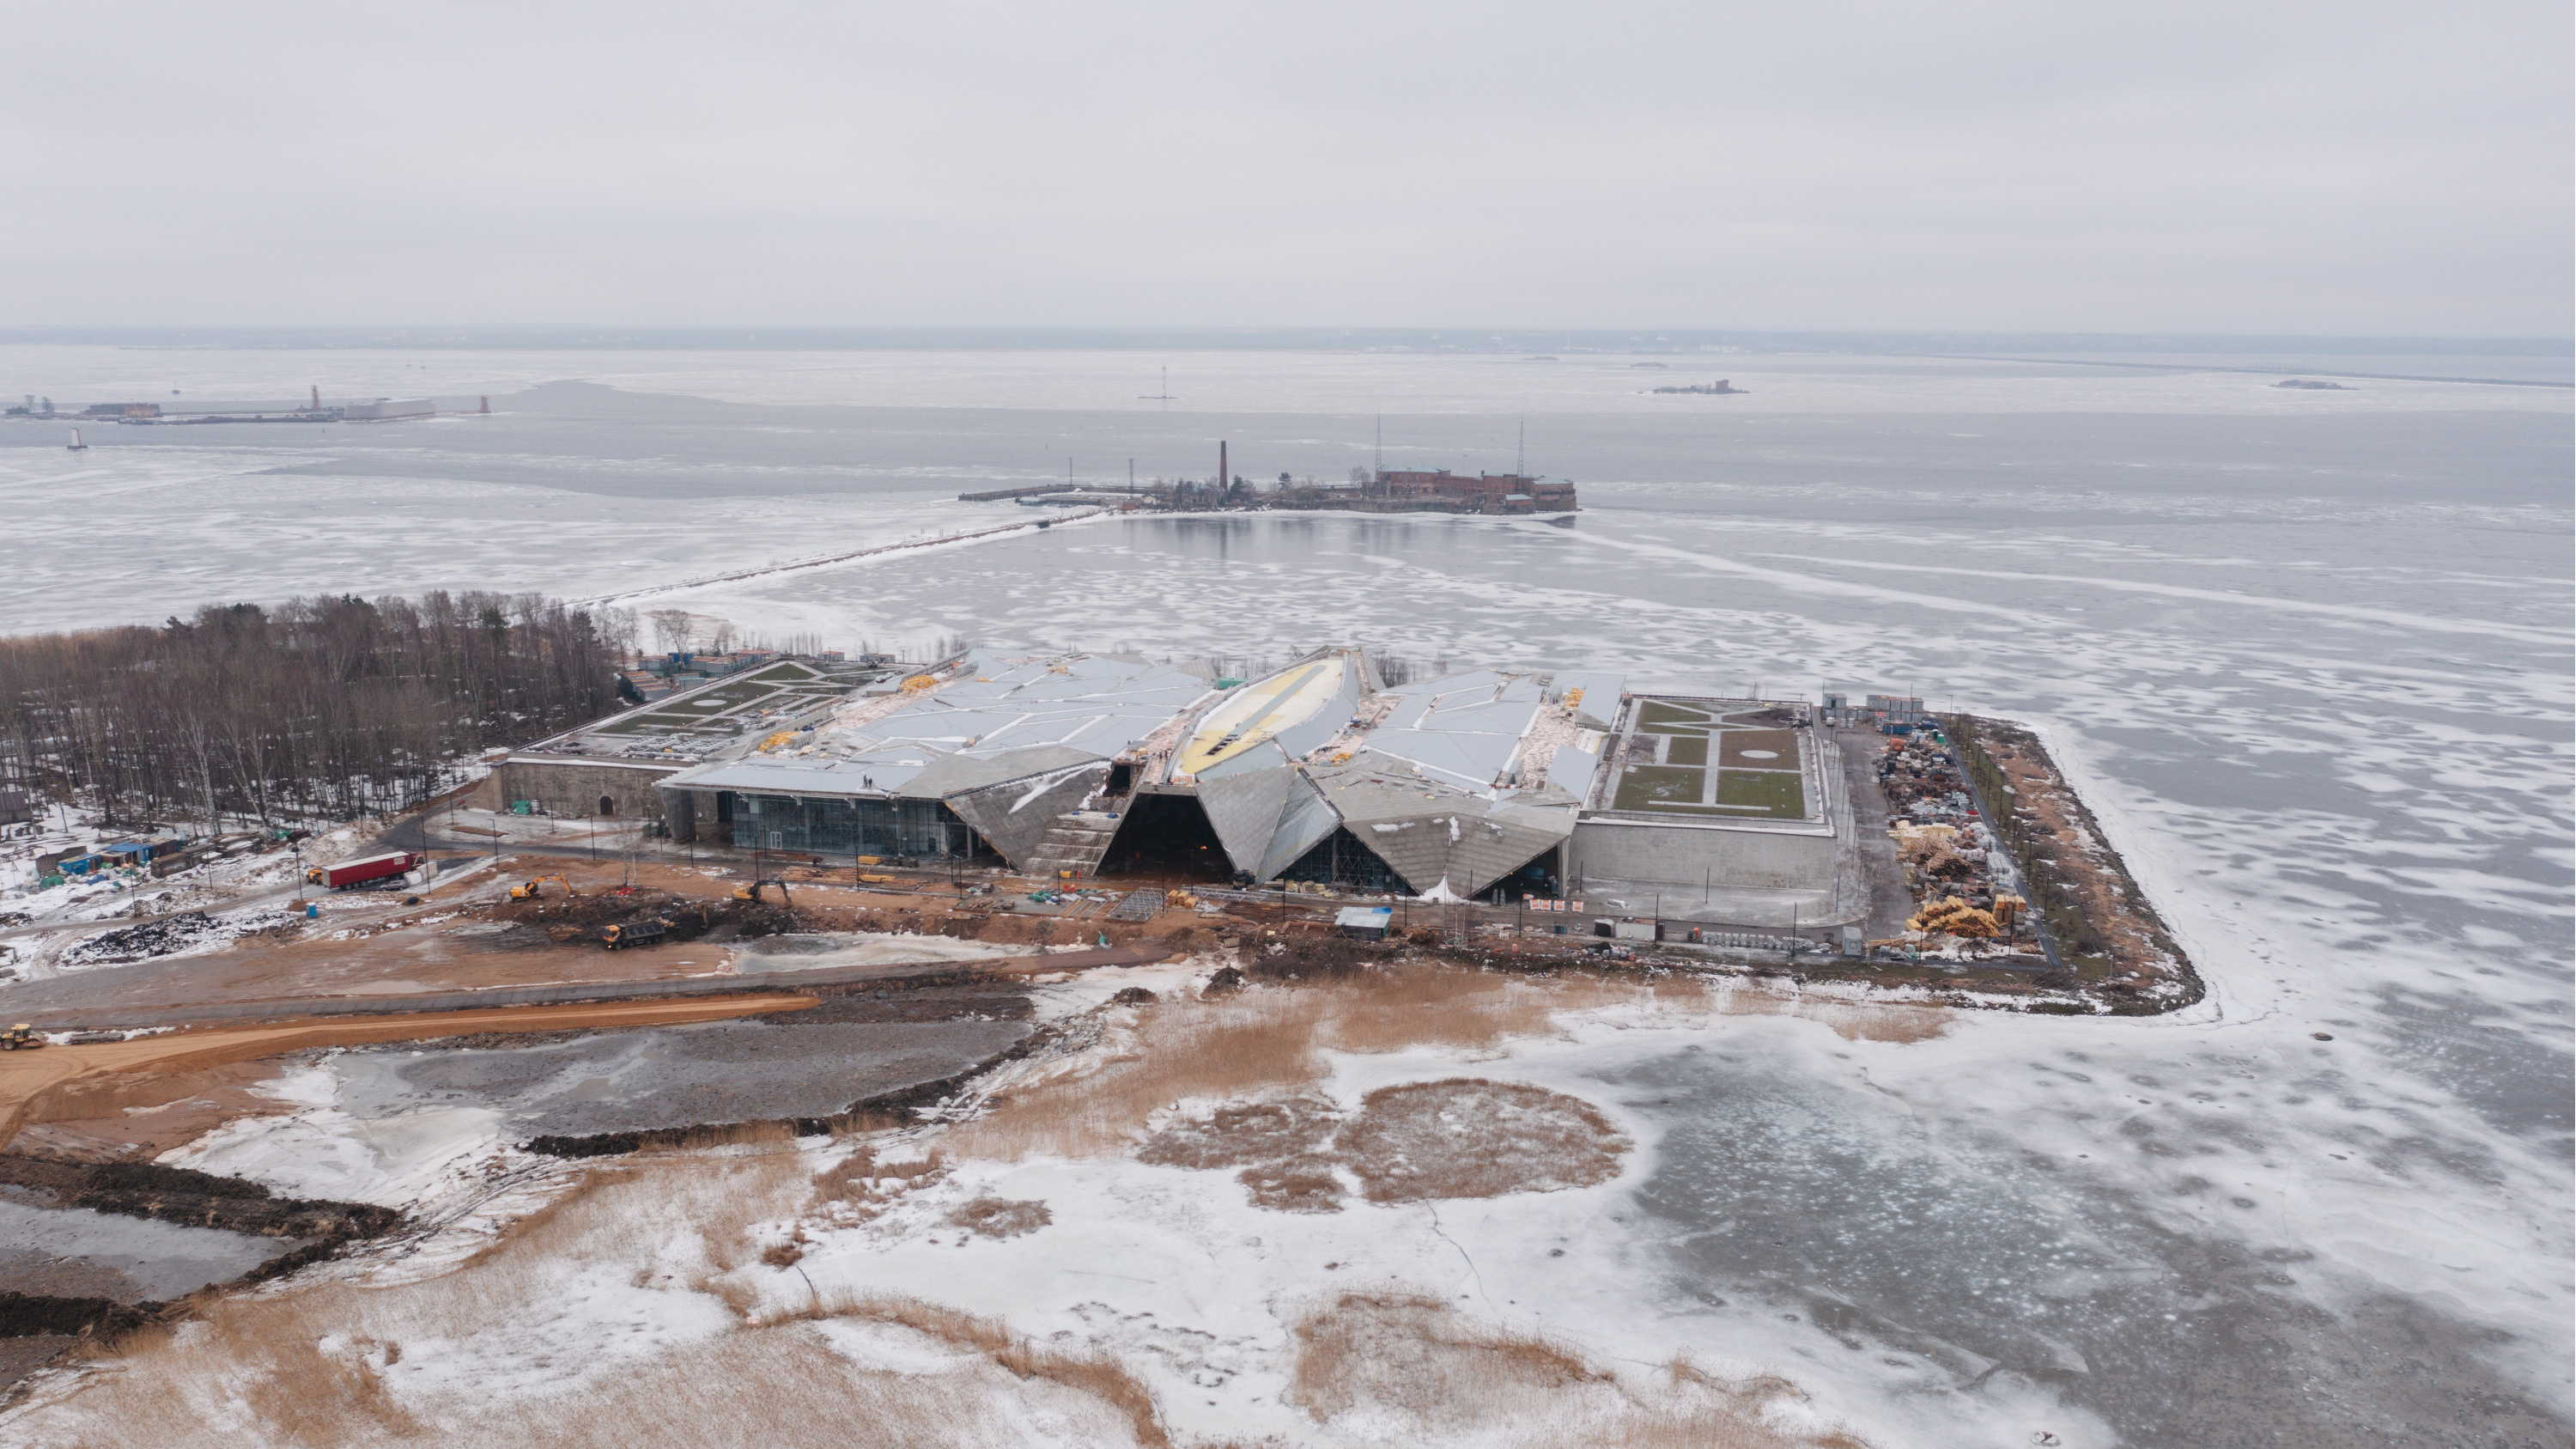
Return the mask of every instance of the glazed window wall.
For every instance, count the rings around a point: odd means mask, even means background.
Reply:
[[[1281,879],[1332,885],[1337,888],[1374,893],[1413,894],[1411,887],[1396,873],[1345,828],[1339,828],[1280,874]]]
[[[971,836],[963,822],[939,801],[819,798],[803,799],[771,795],[729,794],[729,811],[720,797],[719,816],[729,815],[733,845],[744,850],[772,849],[819,854],[937,856],[967,853]]]

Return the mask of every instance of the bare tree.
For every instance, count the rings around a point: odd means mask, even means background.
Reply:
[[[434,593],[418,599],[295,599],[272,613],[255,605],[209,606],[157,628],[131,627],[0,639],[0,780],[62,802],[87,804],[109,820],[204,818],[211,830],[227,814],[270,821],[281,815],[340,817],[400,808],[435,792],[461,755],[496,743],[520,743],[612,709],[616,670],[632,650],[635,620],[623,611],[588,611],[539,596]]]
[[[678,609],[653,610],[649,616],[655,639],[657,652],[664,654],[679,653],[687,647],[690,634],[690,617],[687,611]]]

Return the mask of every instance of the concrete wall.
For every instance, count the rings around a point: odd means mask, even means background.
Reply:
[[[1832,890],[1836,866],[1836,845],[1833,836],[1614,823],[1587,819],[1574,827],[1572,877],[1577,880],[1592,878],[1698,887],[1711,878],[1716,885],[1768,889]]]
[[[695,841],[698,837],[700,793],[685,789],[657,787],[663,818],[670,827],[672,840],[683,842]],[[706,815],[710,822],[714,817],[714,802],[710,791],[705,797]],[[730,845],[729,837],[716,844]]]
[[[548,814],[563,817],[600,815],[603,796],[611,802],[610,817],[660,819],[665,808],[655,783],[678,770],[581,762],[511,760],[502,764],[477,789],[470,803],[484,809],[506,810],[514,800],[537,800]]]

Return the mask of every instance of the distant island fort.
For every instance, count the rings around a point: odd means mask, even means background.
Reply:
[[[959,494],[961,502],[1013,501],[1036,507],[1101,507],[1145,511],[1344,511],[1361,513],[1542,514],[1570,515],[1578,510],[1576,485],[1569,480],[1516,473],[1463,475],[1447,470],[1352,470],[1348,480],[1324,482],[1283,473],[1260,483],[1231,472],[1226,444],[1219,443],[1218,471],[1209,479],[1156,480],[1117,488],[1067,482],[1018,486]]]

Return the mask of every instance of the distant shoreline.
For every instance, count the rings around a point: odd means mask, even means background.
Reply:
[[[1965,354],[1923,354],[1953,360],[2014,363],[2036,365],[2078,365],[2183,372],[2220,372],[2289,377],[2315,376],[2369,380],[2399,380],[2482,385],[2537,387],[2576,390],[2576,383],[2541,380],[2371,373],[2309,368],[2298,369],[2185,363],[2134,362],[2065,357],[2008,357]]]

